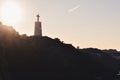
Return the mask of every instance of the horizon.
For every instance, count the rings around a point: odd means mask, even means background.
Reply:
[[[120,16],[120,4],[119,6],[120,1],[118,0],[115,1],[111,0],[86,0],[68,0],[70,1],[64,0],[55,0],[51,1],[45,0],[38,1],[40,0],[33,0],[29,1],[29,0],[24,1],[14,0],[9,1],[8,0],[4,0],[0,1],[0,20],[3,24],[13,26],[13,28],[21,34],[27,34],[28,36],[33,35],[35,26],[34,24],[36,20],[36,15],[39,13],[41,17],[40,16],[40,20],[42,23],[43,36],[48,36],[52,38],[58,38],[66,43],[69,43],[76,47],[77,46],[79,46],[81,48],[88,48],[90,47],[102,49],[116,49],[120,51],[120,42],[119,44],[120,39],[119,35],[120,33],[119,28],[120,30],[120,22],[119,24]],[[15,5],[10,8],[14,10],[19,9],[22,12],[16,11],[17,12],[16,15],[13,16],[19,16],[12,24],[6,22],[8,21],[1,17],[4,16],[4,10],[1,10],[1,7],[3,7],[3,9],[7,9],[2,6],[7,2],[14,2]],[[14,9],[13,7],[16,6],[18,8]],[[10,21],[11,18],[7,20]],[[7,13],[6,15],[10,15]],[[15,13],[14,11],[12,12]]]

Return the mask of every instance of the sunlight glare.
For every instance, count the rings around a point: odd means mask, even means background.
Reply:
[[[9,25],[13,26],[17,24],[21,21],[22,15],[22,11],[21,7],[17,4],[13,2],[5,2],[2,6],[1,11],[1,15],[3,22],[4,23],[8,25]]]

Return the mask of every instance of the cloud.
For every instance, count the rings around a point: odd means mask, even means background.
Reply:
[[[68,13],[70,13],[78,9],[79,7],[80,9],[80,5],[78,5],[68,10]]]

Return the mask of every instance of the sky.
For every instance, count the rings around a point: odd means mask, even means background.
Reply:
[[[21,19],[21,21],[20,21],[14,25],[11,25],[21,34],[25,34],[29,35],[29,36],[34,34],[34,23],[36,20],[36,15],[39,14],[40,16],[40,20],[42,23],[42,31],[44,36],[48,36],[52,38],[58,38],[66,43],[71,44],[76,47],[78,46],[81,48],[90,48],[90,47],[102,49],[110,49],[110,48],[119,50],[120,52],[120,35],[119,37],[120,31],[120,0],[0,0],[0,8],[2,4],[8,1],[10,1],[16,3],[21,9],[22,14]],[[3,22],[4,22],[1,17],[3,16],[0,13],[0,21]]]

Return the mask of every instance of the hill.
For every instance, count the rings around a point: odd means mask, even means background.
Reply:
[[[54,39],[45,36],[43,37],[39,37],[33,36],[29,37],[25,35],[21,35],[17,32],[11,27],[0,24],[0,80],[38,80],[42,79],[43,80],[114,80],[119,79],[119,75],[118,74],[120,69],[119,68],[119,62],[120,64],[119,58],[115,58],[120,56],[118,51],[115,53],[109,50],[102,50],[94,48],[78,49],[77,49],[73,46],[70,44],[66,44],[61,41],[58,38]],[[116,57],[110,54],[117,54]]]

